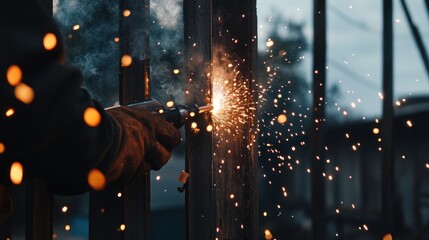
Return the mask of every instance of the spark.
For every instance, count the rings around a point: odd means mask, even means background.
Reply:
[[[11,86],[16,86],[21,82],[22,76],[22,71],[20,67],[16,65],[12,65],[7,69],[6,78],[8,82]]]
[[[48,33],[44,36],[43,41],[43,45],[45,49],[49,51],[54,49],[56,47],[57,43],[57,38],[55,34],[51,33]]]
[[[5,145],[4,144],[0,142],[0,154],[4,153],[6,148],[5,149]]]
[[[129,67],[132,63],[132,57],[129,55],[123,55],[121,58],[121,66],[124,67]]]
[[[23,167],[21,163],[19,162],[13,162],[10,169],[10,179],[13,184],[18,185],[22,183],[23,177]]]

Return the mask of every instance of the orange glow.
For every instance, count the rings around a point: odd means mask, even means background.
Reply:
[[[197,123],[196,122],[192,122],[191,124],[191,128],[195,129],[196,127],[197,129]]]
[[[168,101],[166,104],[166,106],[170,108],[174,106],[174,102],[172,101]]]
[[[7,110],[5,114],[8,118],[9,117],[12,116],[15,112],[16,111],[12,108],[11,108]]]
[[[131,11],[127,9],[123,11],[123,16],[125,17],[129,17],[131,15]]]
[[[77,25],[74,25],[72,29],[76,31],[80,29],[80,25],[76,24]]]
[[[13,162],[10,169],[10,179],[13,184],[17,185],[21,184],[23,177],[23,168],[22,164],[18,162]]]
[[[212,125],[208,125],[206,128],[207,132],[212,132],[213,130],[213,126]]]
[[[121,66],[124,67],[129,67],[132,63],[132,57],[129,55],[123,55],[121,59]]]
[[[271,234],[270,230],[267,229],[264,231],[265,237],[266,240],[270,240],[273,239],[272,232]]]
[[[119,37],[115,37],[114,40],[114,42],[118,43],[120,41]]]
[[[180,70],[178,69],[174,69],[173,71],[173,75],[174,74],[176,75],[180,73]]]
[[[98,190],[103,190],[106,184],[106,179],[104,175],[100,170],[97,169],[93,169],[89,171],[87,180],[89,185],[91,186],[91,188],[98,191]]]
[[[11,86],[15,86],[19,84],[21,82],[22,78],[22,71],[19,66],[15,65],[11,65],[7,70],[6,77],[8,81]]]
[[[0,143],[0,154],[4,153],[5,151],[5,145],[2,143]]]
[[[96,109],[93,107],[89,107],[84,111],[84,115],[83,117],[86,124],[91,127],[95,127],[99,125],[101,121],[101,116],[97,109]]]
[[[278,123],[282,124],[286,123],[287,119],[287,116],[284,114],[280,114],[277,119]]]
[[[374,134],[379,134],[380,131],[379,128],[374,128],[373,131]]]
[[[121,224],[120,226],[120,230],[123,231],[127,228],[126,227],[125,224]]]
[[[46,50],[52,50],[56,47],[57,43],[57,37],[52,33],[47,33],[44,37],[43,41],[43,45]]]
[[[71,226],[67,224],[66,226],[65,224],[65,230],[68,231],[71,229]]]
[[[26,104],[28,104],[32,102],[34,98],[34,90],[30,87],[27,85],[23,83],[20,83],[15,89],[14,93],[16,98],[22,102]]]
[[[190,114],[190,117],[195,117],[196,113],[195,115],[195,112],[190,112],[189,116]]]
[[[393,240],[393,236],[389,233],[387,234],[386,234],[383,236],[383,240]]]

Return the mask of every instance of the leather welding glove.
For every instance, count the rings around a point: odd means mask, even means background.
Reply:
[[[107,110],[107,114],[114,119],[121,131],[120,144],[117,154],[110,166],[105,172],[107,181],[122,182],[128,182],[141,164],[145,171],[154,170],[158,170],[167,163],[171,156],[171,150],[180,143],[180,132],[171,124],[160,117],[145,110],[122,106]]]

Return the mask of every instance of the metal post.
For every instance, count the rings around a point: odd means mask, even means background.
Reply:
[[[145,172],[142,168],[137,171],[134,180],[121,189],[110,189],[100,192],[91,192],[90,209],[90,239],[123,239],[127,240],[142,239],[148,239],[149,233],[150,197],[150,174]],[[130,65],[126,64],[120,66],[120,105],[126,105],[143,101],[149,98],[149,32],[150,28],[149,21],[149,0],[122,0],[120,3],[120,24],[119,35],[120,53],[121,57],[126,56],[131,57],[132,61]],[[122,197],[118,198],[118,192],[122,192]],[[119,227],[123,224],[125,228]]]
[[[324,150],[325,142],[325,127],[326,123],[325,114],[325,95],[326,73],[326,0],[314,0],[313,21],[314,26],[313,46],[314,44],[313,55],[313,108],[311,144],[312,148],[311,171],[311,184],[312,232],[312,239],[319,240],[326,239],[326,213],[325,180],[323,176],[325,156]]]
[[[381,171],[382,177],[382,197],[381,201],[382,207],[382,221],[384,225],[383,234],[389,233],[393,234],[394,229],[395,209],[395,190],[394,151],[393,147],[394,141],[394,130],[393,126],[394,122],[393,95],[393,0],[384,0],[383,3],[383,108],[382,131],[382,142],[383,146],[382,159],[382,167]]]
[[[33,178],[32,176],[28,176],[26,184],[26,208],[25,210],[26,214],[25,219],[26,223],[25,232],[25,236],[26,240],[47,240],[52,239],[53,235],[53,211],[52,207],[53,201],[53,196],[43,180]],[[41,5],[48,13],[52,14],[53,4],[51,0],[39,0]]]
[[[258,234],[258,195],[257,172],[258,166],[255,155],[256,139],[254,122],[255,118],[255,97],[251,94],[256,91],[257,66],[257,27],[256,0],[236,0],[232,2],[227,0],[213,0],[213,59],[214,69],[220,68],[226,74],[218,73],[216,69],[212,74],[212,84],[217,80],[213,79],[221,77],[221,85],[228,81],[225,88],[236,93],[234,97],[241,99],[237,106],[222,106],[237,111],[230,118],[236,122],[231,126],[218,124],[214,133],[213,158],[216,207],[215,211],[216,239],[259,239]],[[232,104],[227,101],[220,104]],[[235,88],[240,85],[244,88]],[[242,106],[243,110],[239,110]],[[237,121],[241,118],[241,122]]]
[[[186,171],[190,173],[186,194],[186,239],[192,240],[201,239],[214,239],[215,228],[213,211],[214,209],[212,151],[212,133],[205,131],[206,126],[210,124],[211,120],[209,115],[205,115],[196,122],[201,130],[196,134],[192,130],[189,123],[186,124]],[[186,77],[187,81],[186,86],[186,93],[185,97],[187,102],[194,102],[200,105],[206,105],[210,101],[210,79],[207,73],[210,73],[212,33],[211,26],[211,0],[184,0],[184,15],[185,63],[187,67]]]
[[[254,153],[255,137],[253,126],[254,117],[250,105],[254,100],[250,94],[242,100],[245,107],[242,114],[249,114],[245,122],[237,125],[238,131],[226,136],[220,133],[226,129],[216,128],[216,122],[213,132],[207,132],[206,128],[212,121],[207,115],[198,122],[198,134],[187,125],[187,168],[190,174],[188,181],[187,202],[187,239],[257,239],[258,229],[258,203],[257,180],[257,166]],[[187,101],[195,101],[200,104],[205,104],[212,101],[212,86],[214,78],[218,77],[214,69],[221,68],[228,69],[228,63],[234,64],[240,72],[236,82],[245,85],[250,93],[253,89],[256,77],[256,0],[239,0],[232,3],[222,0],[205,1],[201,0],[185,0],[185,37],[187,73]],[[246,96],[245,89],[240,89],[242,95]],[[231,62],[224,61],[223,57],[229,58]],[[237,40],[231,45],[231,39]],[[222,47],[222,54],[218,51]]]

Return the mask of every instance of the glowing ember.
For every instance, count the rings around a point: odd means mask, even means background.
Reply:
[[[22,102],[26,104],[28,104],[32,102],[34,98],[34,90],[30,87],[27,85],[23,83],[21,83],[17,86],[16,87],[14,93],[16,98]]]
[[[11,108],[7,110],[5,114],[8,118],[9,117],[12,116],[15,112],[16,111],[12,108]]]
[[[123,231],[127,228],[126,227],[125,224],[121,224],[120,226],[120,230]]]
[[[115,37],[114,40],[114,42],[118,43],[120,41],[119,37]]]
[[[274,45],[274,41],[270,39],[269,38],[267,42],[266,43],[267,48],[268,47],[272,47]]]
[[[62,209],[63,214],[64,213],[68,211],[68,207],[67,206],[63,206]]]
[[[408,127],[412,127],[413,125],[411,121],[409,120],[408,119],[406,123]]]
[[[167,107],[170,108],[174,106],[174,102],[172,101],[168,101],[166,104]]]
[[[104,175],[100,170],[96,169],[93,169],[89,171],[87,179],[88,183],[91,187],[93,189],[98,191],[104,189],[104,188],[106,184],[106,179]]]
[[[208,132],[212,132],[213,130],[213,126],[212,125],[208,125],[206,128],[207,133]]]
[[[196,113],[195,115],[195,112],[190,112],[189,116],[191,117],[195,117]]]
[[[374,134],[379,134],[380,131],[379,128],[374,128],[373,131]]]
[[[266,229],[264,232],[265,238],[266,240],[270,240],[274,238],[273,237],[270,231],[271,230]]]
[[[47,33],[44,37],[43,41],[43,45],[46,50],[52,50],[56,47],[57,43],[57,37],[52,33]]]
[[[158,175],[157,177],[156,175],[156,179],[158,182],[161,178],[162,177]]]
[[[74,25],[72,29],[75,31],[76,31],[80,29],[80,25],[76,24],[77,25]]]
[[[173,71],[173,75],[174,74],[176,75],[180,73],[180,70],[178,69],[174,69]]]
[[[127,9],[123,11],[123,16],[125,17],[129,17],[131,15],[131,11]]]
[[[0,143],[0,154],[4,153],[5,151],[5,145],[2,143]]]
[[[389,233],[387,234],[386,234],[383,236],[383,240],[393,240],[393,236]]]
[[[72,228],[71,227],[70,225],[65,225],[65,230],[68,231]]]
[[[101,121],[101,116],[97,109],[96,109],[93,107],[88,107],[84,112],[83,119],[84,117],[84,121],[88,126],[93,127],[95,127],[99,125]]]
[[[287,116],[284,114],[280,114],[277,119],[278,123],[282,124],[286,123],[287,119]]]
[[[197,129],[197,125],[198,126],[196,122],[192,122],[191,124],[191,128],[195,129],[196,127]]]
[[[129,67],[132,63],[132,57],[129,55],[123,55],[121,59],[121,66],[124,67]]]
[[[120,198],[122,197],[122,193],[120,192],[118,192],[117,197]]]
[[[12,183],[16,185],[21,184],[23,177],[23,167],[21,163],[17,162],[13,162],[10,169],[10,179]]]
[[[11,86],[16,86],[21,82],[22,76],[22,71],[19,66],[15,65],[11,65],[7,70],[6,76],[7,80]]]

